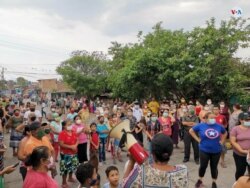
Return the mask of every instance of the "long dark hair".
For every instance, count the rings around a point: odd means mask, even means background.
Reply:
[[[36,147],[31,154],[31,155],[28,156],[25,162],[25,165],[28,166],[32,166],[34,168],[40,167],[39,166],[41,162],[41,159],[48,159],[49,157],[49,148],[46,146],[38,146],[40,147]]]
[[[23,132],[23,136],[27,136],[27,132],[30,132],[30,127],[27,125],[26,125]]]

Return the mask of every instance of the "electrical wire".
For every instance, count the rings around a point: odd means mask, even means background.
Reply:
[[[59,74],[53,73],[39,73],[29,72],[25,72],[11,71],[4,71],[7,73],[12,73],[16,74],[14,73],[18,74],[22,74],[35,75],[52,75],[59,76]]]

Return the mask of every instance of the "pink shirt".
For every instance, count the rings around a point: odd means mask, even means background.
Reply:
[[[79,144],[86,143],[87,143],[87,135],[84,133],[82,133],[78,134],[81,130],[82,132],[82,128],[83,129],[86,127],[82,124],[79,125],[73,124],[73,126],[72,130],[76,132],[77,133],[79,142]]]
[[[23,184],[23,188],[59,188],[59,187],[56,181],[51,178],[47,173],[38,172],[33,170],[33,169],[28,170],[28,171]]]
[[[172,127],[171,129],[172,122],[170,117],[165,118],[161,117],[157,119],[159,120],[158,121],[160,122],[163,133],[169,136],[173,135],[172,134]]]
[[[233,127],[233,128],[230,133],[230,136],[236,137],[236,142],[240,145],[243,150],[249,150],[250,148],[250,129],[249,127],[246,131],[245,129],[243,130],[240,126],[237,126]],[[243,154],[238,152],[238,151],[234,149],[234,152],[239,155],[242,156],[247,156]]]

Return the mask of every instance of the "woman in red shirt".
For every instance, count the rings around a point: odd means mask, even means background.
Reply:
[[[69,186],[67,183],[66,178],[67,180],[67,174],[69,174],[69,178],[68,181],[71,182],[76,182],[76,181],[72,176],[73,173],[76,169],[79,163],[78,161],[77,154],[78,138],[76,132],[72,131],[72,125],[70,120],[66,120],[64,129],[59,135],[59,144],[61,148],[61,155],[60,166],[60,170],[62,177],[62,188],[68,188]]]
[[[172,123],[176,121],[175,120],[171,114],[170,115],[168,110],[164,110],[161,117],[160,116],[158,120],[160,123],[162,132],[167,135],[170,136],[172,135],[172,130],[171,126],[174,124]]]
[[[32,166],[32,168],[28,171],[23,184],[23,188],[57,188],[59,187],[56,181],[51,178],[48,174],[48,172],[49,168],[54,164],[52,164],[50,159],[49,148],[45,146],[39,146],[34,149],[32,153],[27,159],[25,163],[26,166]]]

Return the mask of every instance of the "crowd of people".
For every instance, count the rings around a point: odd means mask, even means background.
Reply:
[[[23,188],[54,188],[59,187],[59,183],[55,181],[54,177],[60,174],[62,178],[61,188],[69,188],[68,182],[80,182],[79,187],[91,187],[118,188],[123,187],[127,188],[136,187],[170,187],[187,188],[189,183],[188,169],[185,163],[194,161],[194,165],[199,165],[195,187],[198,188],[203,186],[203,180],[208,164],[210,164],[211,175],[212,179],[211,184],[212,188],[218,187],[216,181],[218,177],[218,164],[223,168],[228,168],[225,159],[227,150],[232,145],[236,171],[234,188],[250,187],[250,107],[244,109],[238,104],[233,105],[232,112],[224,101],[214,104],[211,99],[207,99],[206,104],[202,105],[198,100],[187,101],[183,98],[179,101],[163,99],[160,103],[154,97],[149,100],[135,101],[130,104],[117,99],[108,101],[98,100],[89,100],[85,97],[79,98],[58,98],[54,100],[43,99],[40,103],[41,109],[34,102],[26,101],[15,102],[10,98],[0,98],[0,177],[5,173],[9,173],[15,170],[16,166],[3,167],[3,157],[6,147],[3,142],[3,135],[8,136],[3,132],[10,132],[9,146],[13,152],[13,157],[17,157],[20,161],[20,170],[23,180]],[[122,152],[126,151],[119,139],[110,137],[109,132],[125,119],[129,120],[130,133],[135,137],[139,144],[148,150],[149,156],[148,160],[142,165],[137,164],[129,152],[127,160],[122,156]],[[175,148],[179,148],[179,141],[184,141],[183,164],[173,166],[168,163]],[[105,172],[109,182],[100,186],[101,178],[97,170],[107,164],[107,153],[112,155],[112,162]],[[123,177],[119,178],[119,172],[116,166],[118,162],[122,164],[126,160]],[[193,149],[194,160],[190,160],[191,144]],[[56,163],[60,164],[58,171]],[[230,139],[230,143],[225,141]],[[245,176],[246,170],[248,175]]]

